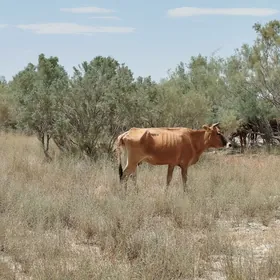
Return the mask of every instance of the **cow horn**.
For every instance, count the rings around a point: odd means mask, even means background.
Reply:
[[[218,122],[216,123],[215,123],[211,126],[214,127],[215,127],[219,125],[221,123]]]

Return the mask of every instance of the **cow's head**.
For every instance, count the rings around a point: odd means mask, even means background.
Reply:
[[[205,136],[205,144],[210,147],[215,148],[227,147],[228,148],[232,146],[231,144],[225,137],[222,133],[219,127],[219,123],[215,123],[210,126],[206,125],[203,125],[203,129],[207,130],[206,131]]]

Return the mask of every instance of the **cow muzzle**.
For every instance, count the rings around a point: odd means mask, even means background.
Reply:
[[[220,138],[223,146],[224,147],[228,148],[232,146],[231,142],[225,138],[222,134],[220,134]]]
[[[226,145],[226,148],[231,148],[232,146],[232,144],[229,140]]]

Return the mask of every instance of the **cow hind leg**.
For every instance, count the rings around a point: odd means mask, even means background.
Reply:
[[[168,165],[167,177],[166,186],[165,190],[167,191],[169,186],[172,179],[172,177],[174,169],[175,166],[171,165]]]
[[[243,139],[241,135],[239,136],[240,140],[240,150],[242,154],[243,152]]]
[[[182,178],[183,188],[184,193],[187,192],[187,167],[185,167],[181,166],[181,174]]]
[[[245,148],[246,150],[247,146],[247,140],[246,139],[247,135],[245,134],[243,137],[244,142],[243,147],[244,147],[243,152]]]
[[[241,153],[244,153],[244,142],[246,146],[246,140],[244,139],[242,135],[240,135],[240,139]]]

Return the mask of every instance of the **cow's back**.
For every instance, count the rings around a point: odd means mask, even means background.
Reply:
[[[189,142],[188,129],[180,128],[171,129],[167,128],[159,128],[157,129],[147,129],[141,138],[140,144],[144,152],[147,157],[147,161],[153,164],[173,164],[178,165]]]
[[[180,127],[171,128],[167,127],[163,127],[161,128],[131,128],[125,135],[123,139],[128,150],[132,158],[136,160],[145,161],[151,164],[161,165],[162,164],[172,164],[177,165],[182,162],[182,158],[186,158],[186,154],[192,157],[191,131],[191,129]]]
[[[170,141],[174,141],[174,137],[172,135],[180,133],[180,131],[182,135],[182,130],[187,130],[187,129],[179,127],[171,128],[167,127],[164,127],[160,128],[132,128],[128,131],[126,132],[125,137],[126,142],[131,143],[143,143],[151,141],[155,141],[159,144],[169,143]],[[149,137],[146,136],[149,135]]]

